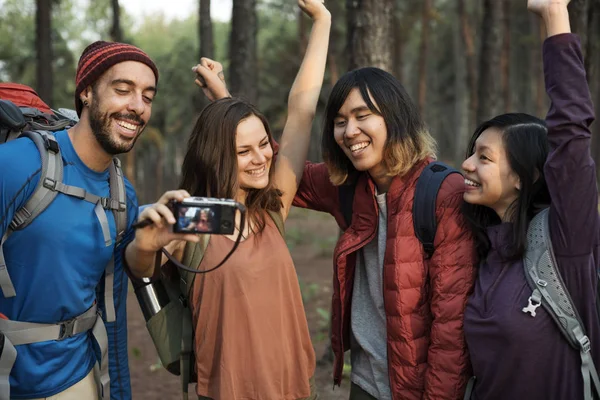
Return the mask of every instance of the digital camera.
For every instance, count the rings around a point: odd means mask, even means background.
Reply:
[[[199,197],[191,197],[185,199],[181,202],[172,202],[172,210],[177,222],[173,226],[173,232],[180,233],[196,233],[209,234],[230,235],[234,233],[235,221],[235,212],[238,207],[235,200]]]

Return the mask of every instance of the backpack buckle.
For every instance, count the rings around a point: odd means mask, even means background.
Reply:
[[[57,141],[53,138],[50,137],[46,135],[42,135],[43,139],[46,149],[56,154],[57,153],[59,152],[59,147]]]
[[[591,346],[590,341],[587,335],[584,336],[578,339],[578,341],[582,350],[583,353],[589,353],[591,349]]]
[[[65,321],[61,323],[60,324],[60,331],[59,336],[56,341],[61,341],[65,339],[69,338],[73,336],[75,321],[76,323],[76,319],[70,319],[72,320]]]
[[[56,190],[57,181],[48,177],[47,177],[44,179],[43,186],[53,191],[57,191]]]

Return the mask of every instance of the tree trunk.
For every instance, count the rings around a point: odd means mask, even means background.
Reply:
[[[534,17],[535,21],[533,25],[533,33],[537,39],[534,41],[535,49],[536,49],[532,54],[534,58],[531,64],[532,71],[530,76],[533,77],[535,84],[535,114],[540,118],[544,118],[547,112],[546,105],[546,96],[544,76],[542,61],[543,58],[542,53],[542,44],[545,39],[546,33],[544,24],[538,17]]]
[[[398,2],[394,2],[393,19],[393,27],[392,27],[394,36],[393,51],[393,66],[394,64],[393,72],[396,77],[400,82],[404,82],[403,76],[404,56],[404,39],[405,29],[403,29],[401,14],[399,9]]]
[[[231,92],[235,95],[241,96],[252,103],[256,104],[258,100],[258,89],[257,84],[258,80],[257,59],[257,25],[256,0],[233,0],[233,4],[231,24],[230,46],[229,50],[230,58],[230,80]]]
[[[389,72],[393,71],[392,41],[393,36],[392,25],[393,0],[347,0],[347,16],[348,22],[347,43],[349,51],[349,70],[355,69],[360,67],[371,66],[380,68]]]
[[[461,165],[465,155],[468,140],[470,132],[473,128],[471,125],[471,109],[470,104],[472,99],[470,98],[471,86],[468,68],[468,58],[464,55],[468,53],[467,44],[465,37],[465,27],[462,20],[464,10],[464,0],[459,0],[455,9],[455,16],[462,24],[453,24],[453,45],[454,49],[453,53],[454,69],[454,87],[456,124],[454,134],[455,139],[450,141],[454,143],[454,161],[455,165]]]
[[[480,57],[480,66],[478,90],[478,100],[477,123],[479,123],[501,113],[502,109],[502,96],[501,83],[498,77],[501,76],[501,59],[502,47],[503,5],[501,1],[497,0],[484,0],[483,22],[482,25],[482,37]]]
[[[128,152],[120,156],[119,157],[122,163],[122,167],[125,175],[132,185],[136,186],[137,182],[136,153],[135,155],[136,148],[135,146]],[[112,23],[110,33],[110,37],[113,42],[124,42],[120,20],[120,9],[119,0],[111,0],[112,16]]]
[[[501,67],[502,73],[501,78],[502,94],[504,106],[504,112],[509,112],[512,106],[511,103],[510,78],[510,41],[511,27],[510,20],[511,0],[504,0],[503,31],[503,42],[501,58]]]
[[[308,43],[307,32],[307,19],[304,15],[304,13],[300,8],[298,11],[298,28],[299,48],[299,52],[301,59],[305,53],[307,48]]]
[[[51,34],[51,28],[52,0],[36,0],[36,51],[37,55],[36,78],[36,89],[38,94],[48,105],[53,106],[53,58]]]
[[[580,38],[584,60],[586,56],[588,25],[588,21],[590,10],[590,4],[589,0],[571,0],[568,7],[572,33],[578,34]]]
[[[120,11],[119,0],[111,0],[112,9],[113,11],[112,26],[110,34],[112,41],[117,42],[123,42],[123,38],[121,26],[120,21]]]
[[[200,50],[199,59],[202,57],[206,57],[214,59],[214,50],[213,29],[210,11],[210,0],[200,0],[199,5],[199,36]]]
[[[334,0],[332,1],[328,1],[327,6],[331,14],[337,17],[332,20],[332,27],[330,35],[330,40],[327,65],[329,72],[329,79],[331,86],[335,85],[340,75],[340,65],[347,65],[347,63],[340,60],[340,58],[346,51],[341,47],[345,46],[341,32],[346,19],[339,18],[344,14],[343,0]],[[320,139],[316,141],[320,143]]]
[[[426,86],[427,80],[427,55],[429,46],[431,6],[431,0],[423,0],[422,5],[421,28],[421,38],[419,54],[419,72],[418,105],[421,115],[425,116],[425,110],[426,94],[427,90]]]
[[[473,129],[476,121],[477,103],[477,74],[475,52],[475,47],[472,29],[469,20],[469,16],[466,9],[465,0],[458,0],[458,9],[461,28],[461,34],[466,62],[466,72],[467,86],[469,94],[469,118],[468,125]]]

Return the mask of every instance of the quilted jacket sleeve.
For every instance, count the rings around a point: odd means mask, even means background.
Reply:
[[[304,169],[303,176],[301,181],[293,203],[294,206],[304,208],[325,212],[332,213],[339,208],[338,203],[338,195],[337,188],[330,182],[327,168],[324,163],[315,164],[307,162]]]
[[[428,369],[425,376],[425,390],[424,399],[441,400],[462,399],[467,381],[470,375],[470,367],[463,329],[463,321],[465,305],[474,283],[476,256],[472,237],[468,231],[460,211],[464,186],[463,178],[457,174],[452,174],[443,184],[438,195],[437,206],[438,225],[435,242],[435,251],[430,261],[429,269],[430,289],[430,305],[433,318],[431,329],[428,357]]]

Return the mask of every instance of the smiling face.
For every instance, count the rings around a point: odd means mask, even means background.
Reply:
[[[378,177],[386,174],[386,169],[383,164],[384,152],[387,139],[387,128],[383,117],[371,111],[362,97],[359,88],[352,88],[334,120],[334,139],[358,171],[368,171],[371,176]],[[375,101],[371,99],[376,107]]]
[[[90,126],[95,138],[106,153],[112,155],[128,152],[133,146],[145,127],[151,115],[152,102],[156,91],[156,82],[154,73],[149,67],[142,63],[133,61],[127,61],[116,64],[105,72],[92,87],[87,89],[81,97],[89,102],[89,109],[85,108],[81,119],[88,118]]]
[[[504,145],[502,132],[497,128],[488,128],[482,132],[475,142],[474,153],[462,163],[462,168],[465,173],[465,182],[466,190],[463,197],[467,203],[485,206],[493,209],[500,218],[504,219],[507,209],[519,197],[520,182],[519,178],[512,170],[509,163]]]
[[[258,117],[252,115],[242,120],[237,126],[236,133],[236,145],[238,172],[238,182],[240,189],[263,189],[269,184],[269,173],[273,156],[273,150],[266,129],[262,122]]]

